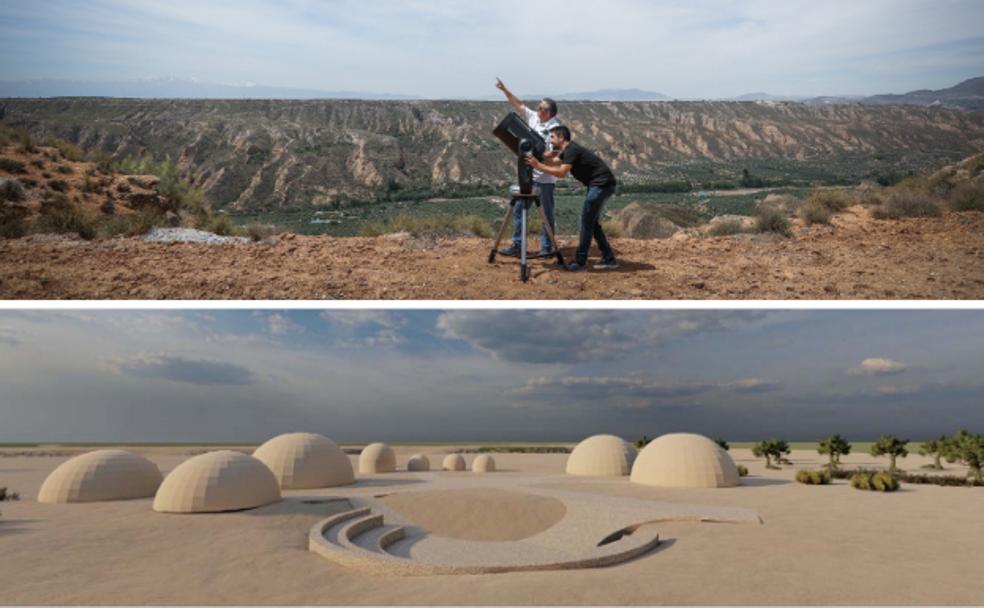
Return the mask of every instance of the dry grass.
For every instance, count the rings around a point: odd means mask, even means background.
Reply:
[[[937,217],[942,215],[942,210],[935,200],[927,194],[913,191],[899,191],[894,193],[879,207],[874,210],[872,214],[875,219],[895,219],[913,217]]]

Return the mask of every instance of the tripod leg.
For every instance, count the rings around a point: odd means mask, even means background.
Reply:
[[[526,282],[528,279],[527,254],[527,221],[528,217],[529,201],[525,200],[519,201],[523,206],[521,212],[521,254],[520,277],[522,282]]]
[[[488,258],[488,263],[494,263],[496,256],[498,247],[504,235],[513,212],[516,199],[512,199],[507,209],[506,214],[501,225],[494,243]]]
[[[564,260],[560,248],[553,231],[548,221],[545,212],[537,200],[537,207],[542,224],[545,228],[552,247],[554,249],[557,260],[560,265],[564,265]]]

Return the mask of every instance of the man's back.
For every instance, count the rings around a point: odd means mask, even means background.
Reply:
[[[572,141],[566,145],[560,157],[561,163],[571,165],[571,174],[579,181],[586,186],[605,187],[616,183],[614,175],[608,166],[592,151]]]

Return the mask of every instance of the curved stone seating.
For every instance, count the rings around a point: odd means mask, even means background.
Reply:
[[[607,566],[631,559],[652,550],[660,541],[656,532],[626,533],[616,541],[601,545],[582,547],[583,556],[572,556],[567,552],[558,552],[519,541],[515,543],[490,543],[444,539],[447,561],[399,557],[389,552],[388,548],[399,542],[407,539],[407,527],[400,525],[386,525],[382,514],[373,514],[371,508],[358,508],[329,517],[316,523],[309,532],[309,550],[341,565],[374,574],[421,575],[498,573],[516,571],[570,569]],[[505,550],[488,553],[489,546]]]

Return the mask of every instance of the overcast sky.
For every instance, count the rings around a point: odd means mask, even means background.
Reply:
[[[680,97],[724,97],[763,90],[774,94],[870,94],[947,87],[984,72],[984,3],[979,0],[612,0],[541,0],[530,2],[515,0],[277,0],[46,0],[42,2],[3,0],[0,4],[0,80],[49,79],[111,80],[154,77],[198,78],[206,81],[443,97],[494,95],[493,79],[500,75],[519,94],[556,94],[610,88],[641,88]]]
[[[571,441],[606,431],[631,439],[674,431],[691,431],[738,441],[777,435],[790,440],[810,440],[836,431],[859,441],[885,432],[922,440],[962,428],[984,431],[984,311],[562,311],[481,310],[475,311],[205,311],[0,311],[0,442],[90,441],[257,442],[286,431],[317,431],[341,442],[386,441]]]

